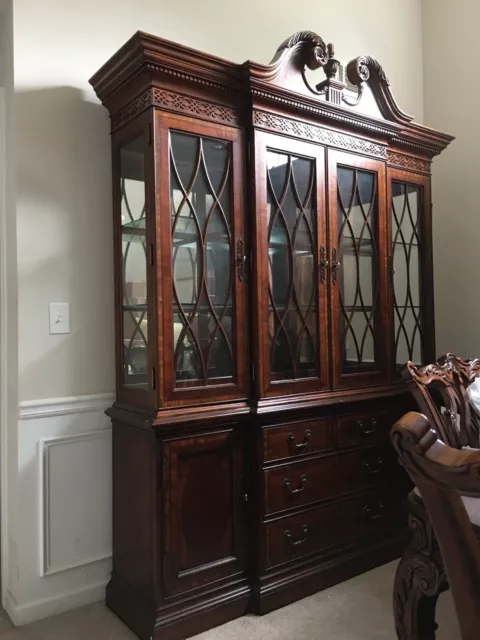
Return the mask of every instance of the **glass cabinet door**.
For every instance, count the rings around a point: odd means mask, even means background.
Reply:
[[[421,365],[433,361],[435,355],[434,350],[433,330],[425,333],[424,326],[433,327],[433,319],[432,284],[428,288],[429,273],[431,278],[431,257],[425,255],[423,239],[427,227],[430,223],[430,197],[429,178],[399,170],[389,170],[390,233],[389,250],[389,269],[391,289],[391,305],[393,309],[393,347],[395,367],[397,371],[409,360]]]
[[[149,383],[147,286],[146,198],[145,145],[143,133],[120,146],[118,150],[119,195],[117,196],[119,203],[117,214],[120,218],[121,240],[121,256],[122,336],[121,340],[122,350],[121,354],[123,386],[147,390]]]
[[[240,159],[241,149],[240,132],[204,124],[195,125],[179,118],[164,116],[163,128],[169,171],[163,170],[168,179],[169,217],[162,212],[162,219],[168,223],[171,289],[165,293],[164,319],[169,353],[165,374],[169,396],[210,398],[224,396],[235,397],[244,386],[244,354],[246,347],[244,335],[244,305],[246,270],[243,228],[243,208],[240,195]]]
[[[257,298],[262,307],[260,334],[263,357],[263,388],[265,395],[318,390],[328,383],[328,364],[326,344],[327,327],[326,304],[326,234],[324,188],[324,149],[314,145],[287,140],[274,135],[257,133],[256,138],[257,174],[264,178],[258,181],[257,202],[257,217],[260,227],[257,231],[262,243],[263,262],[257,266],[261,294]]]
[[[329,152],[330,190],[331,283],[332,291],[332,327],[334,358],[334,387],[353,387],[372,383],[376,378],[384,382],[387,371],[387,329],[388,315],[386,311],[385,262],[386,225],[382,222],[385,218],[385,169],[382,163],[338,152]]]

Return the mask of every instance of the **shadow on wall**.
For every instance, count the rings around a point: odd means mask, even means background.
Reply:
[[[15,96],[14,111],[16,118],[18,263],[19,297],[19,357],[20,399],[33,399],[110,392],[114,390],[114,334],[110,140],[108,114],[101,105],[86,101],[81,90],[71,87],[58,87],[18,91]],[[48,303],[66,301],[71,303],[71,336],[50,336],[48,326]]]

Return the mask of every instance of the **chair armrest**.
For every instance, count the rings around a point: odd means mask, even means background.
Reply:
[[[423,415],[416,412],[411,412],[404,415],[393,427],[391,433],[391,440],[400,457],[400,461],[414,481],[426,480],[443,489],[474,497],[480,497],[480,451],[454,449],[444,444],[432,429],[429,420]]]

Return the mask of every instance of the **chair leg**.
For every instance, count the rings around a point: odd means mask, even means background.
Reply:
[[[397,569],[394,587],[394,615],[396,631],[398,640],[435,640],[437,626],[435,620],[436,603],[441,592],[445,591],[448,587],[442,560],[430,523],[426,518],[420,518],[416,515],[410,514],[410,527],[413,534],[410,546],[403,557]]]

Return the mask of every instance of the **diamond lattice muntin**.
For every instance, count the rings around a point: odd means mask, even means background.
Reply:
[[[138,137],[120,148],[120,208],[122,239],[122,278],[123,300],[123,356],[124,384],[147,386],[148,378],[147,338],[148,334],[147,311],[147,272],[145,222],[146,208],[145,185],[144,150],[143,137]]]
[[[275,381],[313,377],[318,377],[317,283],[316,268],[317,262],[315,192],[315,169],[313,160],[271,150],[267,156],[267,197],[268,219],[270,357],[271,379]]]
[[[377,235],[378,222],[377,217],[377,173],[347,167],[339,166],[337,173],[338,197],[338,232],[339,262],[338,278],[340,309],[340,339],[344,373],[359,373],[376,369],[377,351],[376,327],[380,293],[378,275],[379,255]]]
[[[232,144],[225,141],[175,132],[170,133],[170,172],[171,230],[173,257],[173,291],[174,357],[177,387],[196,386],[232,381],[234,373],[233,337],[234,327],[233,282],[234,274],[233,228],[231,194],[232,184]]]
[[[395,341],[396,361],[399,367],[407,361],[413,361],[419,365],[422,361],[422,351],[423,341],[421,317],[420,290],[420,264],[419,260],[420,242],[420,234],[419,227],[423,202],[423,190],[419,187],[406,182],[392,181],[392,237],[394,308],[395,312]]]

